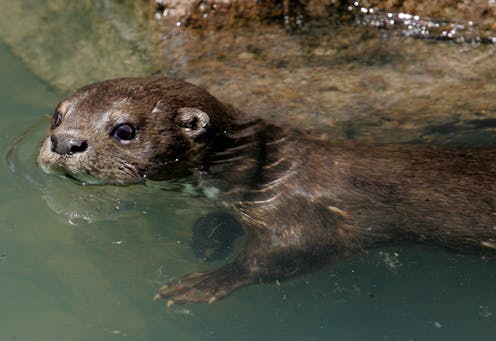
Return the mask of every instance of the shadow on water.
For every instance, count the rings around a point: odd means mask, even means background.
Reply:
[[[11,340],[212,339],[378,339],[391,340],[469,339],[490,340],[496,331],[493,314],[496,309],[495,260],[418,247],[393,247],[372,251],[352,260],[281,284],[251,286],[214,305],[190,305],[166,308],[150,299],[163,281],[186,273],[216,267],[235,255],[208,264],[196,258],[190,246],[191,230],[196,218],[213,210],[209,204],[188,194],[147,186],[114,187],[82,186],[68,180],[44,175],[35,165],[36,152],[51,113],[60,97],[80,85],[110,77],[160,73],[185,79],[209,89],[214,95],[250,113],[328,132],[337,136],[373,142],[422,143],[480,146],[495,146],[496,108],[494,102],[496,68],[493,46],[481,44],[460,44],[408,38],[394,30],[378,30],[351,22],[332,21],[327,18],[306,22],[304,31],[288,33],[284,24],[256,22],[223,30],[211,27],[185,29],[170,21],[152,22],[140,1],[81,1],[70,5],[60,0],[18,2],[0,1],[3,16],[0,31],[0,64],[5,67],[0,78],[1,148],[4,157],[0,171],[0,284],[2,291],[2,308],[0,312],[0,340]]]

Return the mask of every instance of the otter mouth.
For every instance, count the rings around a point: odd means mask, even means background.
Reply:
[[[66,171],[65,171],[60,175],[65,178],[76,182],[83,185],[101,185],[107,183],[89,174],[85,173],[74,173]]]
[[[47,174],[56,176],[61,178],[68,179],[75,181],[79,183],[83,182],[79,179],[73,174],[67,170],[67,169],[60,165],[55,163],[50,163],[42,162],[38,161],[38,164],[43,171]]]
[[[56,176],[61,178],[68,179],[79,184],[88,185],[95,185],[102,184],[102,181],[96,178],[89,174],[83,173],[72,172],[62,166],[55,164],[44,164],[40,166],[44,172],[48,174]]]

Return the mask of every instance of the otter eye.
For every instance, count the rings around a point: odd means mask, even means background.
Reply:
[[[59,126],[61,122],[62,118],[62,116],[59,111],[57,111],[53,114],[51,124],[51,128],[53,129]]]
[[[136,135],[136,130],[132,125],[128,124],[120,124],[115,127],[114,128],[111,134],[115,139],[121,142],[129,141],[133,139]]]

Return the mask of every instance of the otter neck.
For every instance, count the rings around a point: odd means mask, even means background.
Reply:
[[[230,129],[223,132],[223,140],[219,148],[212,152],[203,167],[207,174],[207,180],[204,185],[217,188],[222,192],[222,200],[230,202],[244,200],[249,200],[249,196],[256,192],[258,193],[257,188],[273,180],[289,167],[289,163],[279,159],[279,143],[287,140],[289,136],[285,129],[271,124],[259,118],[255,118],[247,120],[239,121],[231,125]],[[268,169],[269,165],[274,165],[273,169]]]

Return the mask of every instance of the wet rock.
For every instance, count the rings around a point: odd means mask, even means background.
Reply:
[[[9,46],[12,52],[37,76],[62,93],[70,92],[83,85],[107,78],[138,75],[148,75],[159,70],[157,59],[157,41],[159,37],[154,34],[151,19],[151,8],[146,2],[129,0],[119,1],[96,1],[86,0],[71,2],[60,0],[52,0],[45,2],[34,0],[18,1],[0,0],[1,13],[0,28],[0,39]]]
[[[408,14],[426,19],[445,20],[463,24],[476,23],[480,30],[492,36],[496,28],[496,2],[484,0],[465,1],[461,0],[439,0],[433,1],[423,0],[419,1],[409,0],[389,0],[385,1],[377,0],[299,0],[266,1],[255,0],[155,0],[157,17],[170,16],[182,24],[194,27],[208,27],[227,28],[242,22],[257,20],[268,20],[278,18],[286,24],[287,28],[293,29],[301,28],[309,18],[325,18],[332,14],[337,14],[344,19],[354,15],[370,14],[369,10],[376,12]]]

